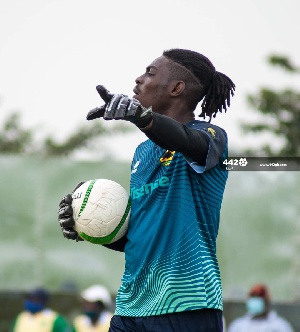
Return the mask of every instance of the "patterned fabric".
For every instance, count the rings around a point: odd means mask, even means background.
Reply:
[[[227,156],[227,140],[226,133],[220,128],[205,122],[193,121],[188,126],[206,133],[210,140],[209,150],[205,167],[201,166],[177,152],[164,150],[148,140],[139,145],[135,153],[132,164],[131,186],[131,214],[128,233],[128,241],[125,248],[125,270],[117,297],[116,315],[140,317],[207,308],[222,309],[222,294],[220,274],[216,254],[216,239],[218,231],[221,205],[228,173],[222,168],[219,159]]]

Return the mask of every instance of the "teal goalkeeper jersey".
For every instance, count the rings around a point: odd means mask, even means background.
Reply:
[[[185,311],[206,308],[213,308],[222,310],[222,291],[220,273],[216,253],[216,240],[218,231],[222,199],[228,174],[221,166],[221,157],[227,157],[227,137],[223,129],[203,121],[193,121],[187,126],[203,131],[209,138],[209,149],[205,167],[201,166],[177,152],[165,150],[156,145],[150,140],[145,141],[137,147],[132,163],[130,188],[131,204],[131,214],[127,236],[128,241],[125,247],[125,269],[121,284],[116,301],[116,315],[140,317]]]

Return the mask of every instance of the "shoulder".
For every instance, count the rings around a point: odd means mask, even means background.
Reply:
[[[58,316],[59,314],[55,311],[49,308],[45,308],[42,312],[45,316]]]
[[[251,318],[247,315],[237,318],[230,323],[228,328],[228,332],[241,332],[243,327],[249,323],[250,319]]]
[[[192,129],[201,130],[216,131],[226,133],[226,131],[222,128],[209,122],[196,120],[194,120],[186,124],[187,127]],[[208,130],[209,129],[211,130]]]
[[[101,324],[106,324],[104,323],[110,322],[110,321],[113,316],[113,314],[112,313],[108,311],[104,311],[99,318]]]
[[[151,145],[153,145],[152,141],[149,139],[146,140],[137,145],[137,147],[135,149],[134,156],[135,156],[140,153],[142,153],[142,154],[146,151],[147,151],[151,149]]]
[[[277,314],[275,311],[271,311],[269,314],[269,317],[268,317],[274,324],[275,325],[282,328],[282,331],[287,332],[293,332],[293,329],[290,323],[285,319]]]
[[[82,324],[87,326],[90,325],[90,321],[88,317],[85,315],[81,314],[77,316],[73,319],[73,325],[77,328],[82,325]]]
[[[136,150],[143,148],[146,148],[151,145],[152,141],[150,139],[146,139],[146,140],[142,142],[137,145]]]
[[[227,141],[227,135],[226,131],[222,128],[218,126],[205,121],[194,120],[194,121],[187,123],[186,125],[188,128],[198,130],[202,132],[207,135],[209,139],[215,141],[223,142],[223,143]]]

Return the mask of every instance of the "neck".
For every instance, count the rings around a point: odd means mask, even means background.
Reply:
[[[253,319],[259,319],[264,318],[268,316],[268,311],[265,311],[264,313],[257,315],[253,316]]]
[[[93,324],[95,326],[97,323],[100,316],[100,312],[97,316],[93,317],[91,317],[92,326]]]
[[[156,112],[162,115],[167,116],[179,122],[184,124],[189,122],[195,119],[194,111],[192,110],[187,109],[186,107],[174,106],[167,109],[162,112]]]

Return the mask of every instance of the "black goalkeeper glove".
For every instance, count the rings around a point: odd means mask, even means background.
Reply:
[[[100,96],[106,104],[102,106],[92,109],[87,115],[87,120],[91,120],[102,117],[106,120],[113,120],[111,119],[129,121],[131,122],[141,129],[145,128],[151,123],[152,119],[152,109],[143,107],[137,99],[131,98],[125,95],[119,94],[112,94],[103,86],[99,84],[96,88]]]
[[[59,204],[58,219],[64,237],[68,239],[79,241],[84,241],[79,236],[77,232],[72,228],[75,224],[73,217],[72,198],[72,194],[85,182],[80,182],[74,189],[71,194],[67,194],[67,195],[63,197]]]

